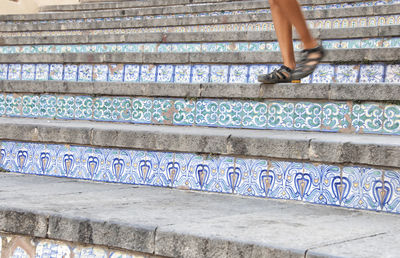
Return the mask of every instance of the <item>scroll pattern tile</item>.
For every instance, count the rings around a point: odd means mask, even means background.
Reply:
[[[229,15],[251,14],[264,13],[270,13],[270,9],[259,9],[255,10],[238,10],[232,11],[228,10],[220,11],[209,12],[193,13],[183,13],[151,15],[137,16],[115,17],[107,17],[103,18],[99,17],[95,18],[64,19],[48,20],[20,21],[0,21],[0,25],[21,24],[25,25],[34,24],[44,24],[53,23],[51,24],[59,23],[63,24],[68,23],[84,23],[105,22],[109,22],[118,21],[118,22],[139,20],[160,19],[171,19],[182,18],[203,17]],[[349,3],[321,5],[307,5],[301,7],[305,11],[333,9],[350,8],[370,6],[384,5],[395,4],[400,3],[400,0],[386,0],[384,1],[370,1],[351,3],[350,1]]]
[[[196,32],[217,32],[256,31],[270,31],[274,30],[273,23],[268,21],[269,22],[250,22],[244,23],[204,25],[181,26],[159,27],[127,28],[109,29],[77,30],[49,31],[28,31],[0,32],[0,36],[7,37],[22,37],[45,36],[62,36],[79,35],[83,36],[90,35],[128,34],[143,33],[164,33],[173,32],[177,33]],[[320,19],[306,21],[309,27],[319,29],[323,28],[326,29],[349,28],[386,26],[391,25],[400,25],[400,15],[385,15],[381,16],[350,17],[342,18]]]
[[[46,257],[61,257],[65,258],[74,257],[82,257],[111,258],[137,258],[156,257],[147,254],[135,252],[116,250],[99,246],[92,245],[82,246],[78,244],[64,241],[57,241],[39,238],[33,238],[26,236],[3,233],[0,233],[0,253],[9,254],[8,257],[19,258]]]
[[[159,65],[145,64],[138,65],[126,64],[32,64],[27,65],[15,64],[0,64],[0,80],[32,80],[41,81],[45,80],[66,81],[78,81],[87,82],[98,81],[121,82],[146,82],[169,83],[207,83],[211,82],[218,83],[257,83],[257,76],[271,71],[278,67],[278,64],[227,65],[214,65],[202,64],[186,65],[164,64]],[[395,83],[400,83],[400,64],[391,64],[375,63],[377,64],[353,65],[337,65],[323,64],[319,65],[312,75],[302,80],[305,83],[330,83],[334,82],[345,83],[371,82],[376,83],[382,82]]]
[[[296,200],[325,205],[332,205],[358,209],[379,210],[396,213],[400,213],[400,171],[381,170],[372,168],[352,166],[340,167],[333,165],[270,160],[214,156],[202,156],[195,154],[145,151],[141,150],[100,148],[76,146],[4,141],[0,143],[0,167],[12,172],[83,179],[96,181],[167,187],[224,193],[230,193],[248,196]]]
[[[151,52],[168,53],[199,52],[257,52],[261,51],[266,52],[273,52],[280,51],[278,42],[210,42],[208,43],[163,43],[159,44],[147,43],[134,43],[112,44],[93,44],[61,45],[54,45],[0,46],[0,54],[12,54],[16,53],[33,54],[47,53],[51,54],[68,53],[138,53]],[[326,40],[322,41],[322,45],[327,49],[360,49],[371,48],[375,49],[380,48],[400,48],[400,37],[393,37],[391,38],[376,38],[356,39],[334,40]],[[294,44],[295,50],[301,50],[301,43],[295,40]]]
[[[155,124],[235,128],[260,129],[317,131],[400,135],[400,105],[380,103],[322,102],[285,101],[261,101],[217,99],[195,99],[191,100],[176,98],[112,97],[106,96],[98,97],[84,96],[52,95],[46,94],[38,95],[0,94],[0,116],[13,117],[22,117],[56,119],[67,119],[132,123],[139,124]]]

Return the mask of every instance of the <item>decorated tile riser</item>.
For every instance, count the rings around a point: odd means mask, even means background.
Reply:
[[[6,54],[23,53],[27,54],[50,53],[145,53],[149,52],[170,53],[197,52],[243,52],[266,51],[280,51],[278,42],[212,42],[208,43],[146,43],[100,44],[59,45],[34,45],[12,46],[0,46],[0,54]],[[392,38],[367,38],[363,39],[327,40],[322,41],[322,45],[327,49],[346,49],[387,48],[400,48],[400,37],[394,37]],[[295,50],[302,50],[301,42],[295,40],[294,45]]]
[[[178,32],[213,32],[236,31],[269,31],[274,30],[273,23],[271,22],[250,22],[246,23],[221,24],[207,25],[180,26],[160,27],[129,28],[86,30],[72,30],[50,31],[0,32],[0,36],[7,37],[21,37],[44,36],[51,36],[88,35],[128,34],[141,33],[155,33]],[[345,18],[321,19],[307,21],[310,28],[321,29],[351,28],[362,27],[372,27],[394,25],[400,25],[400,15],[387,15],[385,16],[351,17]]]
[[[400,171],[386,171],[378,169],[352,166],[341,167],[332,165],[293,162],[216,156],[201,156],[189,153],[174,153],[86,147],[79,146],[53,145],[7,141],[0,143],[0,166],[11,172],[83,179],[96,181],[167,187],[225,193],[231,193],[248,196],[275,198],[280,199],[300,200],[313,203],[346,207],[359,209],[380,210],[389,212],[400,213]]]
[[[0,25],[24,24],[25,25],[33,24],[62,23],[91,23],[96,22],[119,21],[133,21],[137,20],[158,19],[170,19],[183,18],[216,16],[227,15],[254,14],[266,13],[270,13],[270,9],[258,9],[256,10],[249,10],[227,11],[204,12],[200,13],[185,13],[162,15],[129,16],[125,17],[88,18],[74,19],[43,20],[29,21],[0,21]],[[319,10],[331,9],[350,8],[381,5],[396,4],[400,3],[400,0],[386,0],[384,1],[369,1],[353,3],[332,4],[326,5],[302,6],[302,9],[306,11]]]
[[[26,236],[9,234],[0,232],[0,257],[25,258],[33,258],[35,257],[40,258],[48,257],[55,258],[57,257],[68,258],[72,257],[77,258],[86,258],[90,257],[101,258],[148,258],[152,257],[155,258],[156,256],[125,251],[113,250],[100,246],[92,246],[88,245],[84,246],[79,244],[63,241],[56,241],[47,239],[35,238],[31,238]]]
[[[53,80],[57,81],[104,82],[146,82],[171,83],[257,83],[257,75],[264,74],[270,72],[281,66],[277,64],[227,65],[218,65],[198,64],[192,65],[184,64],[180,65],[164,64],[160,65],[146,64],[29,64],[0,64],[0,80],[31,80],[42,81]],[[302,79],[302,83],[330,83],[334,82],[341,83],[379,83],[383,82],[392,83],[400,83],[400,64],[390,64],[374,63],[376,64],[356,65],[342,65],[320,64],[312,75]]]
[[[329,102],[325,103],[293,101],[257,101],[214,99],[200,99],[194,100],[163,98],[98,97],[59,95],[34,95],[0,94],[0,116],[11,117],[24,117],[54,119],[69,119],[132,123],[139,124],[153,124],[241,128],[254,129],[293,130],[357,133],[389,134],[400,135],[400,105],[378,103],[370,103],[356,104],[349,102]]]

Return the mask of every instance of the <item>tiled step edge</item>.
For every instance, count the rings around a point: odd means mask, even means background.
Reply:
[[[282,131],[260,131],[237,129],[178,127],[142,125],[133,125],[102,123],[81,121],[65,121],[5,118],[0,118],[0,139],[47,143],[74,144],[93,146],[141,149],[159,151],[184,152],[210,154],[285,159],[312,162],[320,162],[338,164],[352,164],[400,168],[400,136],[357,135],[304,132]]]
[[[188,17],[172,19],[156,19],[132,21],[117,21],[89,23],[68,24],[49,24],[15,25],[3,25],[1,31],[27,31],[32,30],[36,31],[47,30],[70,30],[85,29],[128,28],[161,27],[170,26],[198,25],[205,24],[222,24],[229,23],[252,22],[272,21],[271,14],[241,14],[237,15],[218,16],[202,17]],[[378,15],[383,15],[396,14],[400,13],[400,3],[393,5],[386,5],[351,8],[346,8],[306,11],[304,13],[306,19],[324,19],[329,18],[352,17]],[[71,14],[67,16],[66,14],[51,14],[38,16],[28,20],[59,19],[81,18],[102,17],[110,17],[104,13],[93,12],[85,15]],[[0,20],[12,20],[12,17],[0,16]]]
[[[359,83],[351,84],[347,83],[343,84],[340,83],[322,84],[315,83],[311,84],[262,84],[204,83],[200,84],[196,83],[182,83],[178,84],[174,83],[134,83],[102,82],[79,82],[57,81],[0,81],[0,92],[5,93],[25,93],[46,94],[50,93],[63,94],[80,94],[102,96],[100,95],[115,96],[137,96],[160,97],[210,98],[260,99],[297,99],[343,100],[362,101],[398,101],[400,98],[400,84],[375,83]]]
[[[276,33],[273,31],[238,31],[236,32],[212,32],[160,33],[115,34],[99,35],[77,35],[61,36],[59,35],[50,37],[46,36],[18,37],[6,37],[0,38],[0,45],[14,45],[47,44],[77,44],[112,43],[169,43],[192,42],[223,42],[230,41],[234,42],[245,41],[265,41],[267,40],[276,41]],[[312,29],[311,32],[316,38],[323,39],[344,39],[370,37],[385,37],[398,36],[400,28],[397,24],[390,26],[365,27],[355,28],[327,29]],[[299,39],[298,35],[294,32],[293,39]]]
[[[50,5],[41,7],[40,10],[41,12],[62,11],[77,11],[90,10],[113,9],[133,8],[144,7],[153,7],[175,5],[185,5],[208,4],[226,2],[233,4],[236,2],[247,2],[242,0],[197,0],[189,1],[191,0],[177,1],[178,0],[158,1],[153,0],[151,1],[128,1],[120,2],[116,1],[90,2],[84,1],[79,5]],[[335,4],[352,3],[362,2],[362,0],[349,0],[345,1],[335,0],[316,0],[312,1],[308,0],[300,0],[299,3],[303,5]]]
[[[253,64],[277,63],[281,62],[281,55],[277,52],[239,52],[231,53],[227,52],[215,53],[210,52],[206,53],[72,53],[50,54],[0,54],[0,63],[114,63],[155,64]],[[381,62],[398,62],[399,48],[385,48],[383,49],[341,49],[329,50],[323,60],[323,62],[344,63]]]

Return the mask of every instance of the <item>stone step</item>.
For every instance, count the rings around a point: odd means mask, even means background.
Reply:
[[[195,52],[183,53],[179,52],[175,53],[162,52],[158,53],[146,52],[130,53],[71,53],[49,54],[45,53],[31,54],[0,54],[0,63],[20,64],[41,63],[55,64],[60,63],[83,64],[114,63],[149,64],[147,65],[156,64],[273,64],[282,62],[279,52],[271,51],[255,51],[253,52],[218,52],[218,55],[214,52]],[[322,62],[335,63],[353,63],[360,64],[368,62],[394,62],[398,61],[398,56],[399,48],[388,48],[380,49],[369,48],[367,49],[332,49],[327,52]]]
[[[34,142],[49,144],[89,146],[101,148],[121,148],[154,151],[191,153],[201,155],[225,155],[237,157],[268,159],[280,159],[301,162],[343,165],[350,164],[354,166],[360,165],[367,166],[374,166],[399,169],[400,165],[400,136],[343,134],[344,133],[308,132],[272,130],[256,130],[216,128],[182,127],[143,125],[135,125],[74,120],[68,121],[22,118],[2,118],[0,120],[0,139],[11,141]]]
[[[2,207],[0,213],[0,222],[1,238],[15,244],[2,246],[5,253],[11,247],[27,248],[33,245],[33,254],[41,258],[49,253],[62,257],[76,245],[83,245],[82,249],[88,253],[97,253],[102,256],[105,248],[110,248],[126,252],[132,251],[141,252],[138,257],[153,257],[157,255],[169,257],[196,257],[203,258],[210,257],[231,258],[248,257],[252,258],[269,257],[396,257],[399,252],[399,217],[383,213],[379,214],[365,211],[340,209],[336,207],[315,205],[282,200],[272,200],[257,198],[246,198],[229,195],[208,194],[151,187],[133,187],[129,185],[92,183],[69,179],[42,177],[10,173],[0,175],[2,183]],[[360,196],[360,200],[367,201],[366,196]]]
[[[172,6],[201,6],[214,4],[223,2],[228,3],[234,4],[237,2],[246,2],[242,0],[211,0],[177,1],[179,0],[172,1],[170,0],[161,2],[152,0],[154,1],[136,1],[114,2],[90,3],[83,3],[79,5],[50,5],[41,7],[39,11],[46,12],[75,11],[93,10],[116,9],[141,8],[145,7]],[[329,4],[334,5],[353,4],[357,3],[359,4],[366,1],[356,0],[348,0],[344,1],[336,0],[299,0],[300,4],[305,5],[324,5]],[[384,4],[384,2],[380,1],[370,1],[376,4]]]
[[[176,43],[120,43],[112,44],[108,43],[102,44],[53,44],[0,46],[0,54],[52,54],[75,53],[148,53],[211,53],[234,52],[276,52],[281,50],[277,41],[232,41],[218,42],[200,41],[197,43],[191,43],[182,42]],[[357,37],[362,31],[351,29],[353,30],[342,30],[347,32],[356,31],[360,33],[355,33],[350,37],[343,39],[325,39],[320,41],[325,50],[350,49],[377,49],[400,48],[400,37]],[[295,40],[293,45],[295,51],[302,50],[302,45],[299,40]],[[392,33],[394,31],[390,28],[386,28],[388,33]],[[368,32],[369,36],[373,33]],[[396,26],[399,30],[400,26]],[[266,35],[263,35],[266,39]]]
[[[11,81],[2,80],[0,83],[0,91],[4,94],[10,93],[19,94],[64,94],[68,95],[113,96],[138,97],[145,96],[149,98],[155,97],[172,98],[188,98],[192,99],[205,98],[240,99],[257,100],[264,99],[316,101],[320,100],[333,101],[371,101],[387,103],[394,102],[400,99],[400,83],[359,83],[355,84],[347,83],[319,83],[297,84],[288,83],[274,84],[221,83],[138,83],[82,82],[60,81],[42,81],[38,83],[34,81]]]
[[[28,37],[20,37],[24,34],[19,32],[18,37],[3,37],[0,44],[6,46],[27,45],[50,44],[77,44],[120,43],[128,44],[139,43],[167,44],[168,43],[182,43],[227,42],[245,42],[276,41],[276,36],[275,32],[271,30],[267,31],[240,31],[199,32],[184,32],[186,33],[175,32],[161,33],[163,32],[143,33],[121,34],[116,33],[99,35],[89,35],[86,33],[81,33],[77,35],[32,36]],[[323,28],[317,28],[311,29],[312,34],[319,39],[330,40],[338,39],[338,40],[372,38],[388,38],[397,37],[400,24],[400,19],[399,24],[395,25],[375,26],[367,27],[327,29]],[[298,36],[294,33],[293,38],[299,40]],[[381,46],[386,46],[383,41]]]
[[[391,103],[379,102],[360,102],[356,96],[346,101],[331,101],[324,99],[286,99],[282,97],[275,98],[267,96],[262,99],[247,100],[242,96],[237,99],[211,96],[211,98],[175,98],[168,95],[159,97],[142,96],[110,95],[103,94],[99,96],[93,95],[68,95],[67,91],[60,94],[40,94],[24,93],[0,94],[0,116],[7,117],[28,117],[42,119],[73,120],[104,121],[114,123],[119,122],[135,124],[168,125],[179,126],[206,127],[233,128],[269,130],[286,130],[352,133],[358,133],[400,135],[400,107],[397,100]],[[398,87],[389,86],[393,92]],[[261,88],[273,91],[267,87]],[[372,85],[358,89],[367,88]],[[312,86],[308,89],[316,88]],[[343,93],[338,97],[343,97]],[[331,91],[327,91],[326,95]]]
[[[39,31],[70,30],[85,30],[104,29],[119,28],[117,29],[132,28],[161,27],[200,25],[210,25],[236,23],[255,22],[272,21],[271,13],[266,13],[262,8],[257,11],[239,12],[238,14],[213,16],[195,17],[169,18],[136,20],[134,19],[126,20],[126,19],[115,21],[99,20],[98,22],[77,20],[77,22],[55,23],[40,23],[40,21],[34,24],[18,24],[14,25],[8,21],[12,20],[12,17],[0,16],[0,19],[7,21],[2,28],[3,31]],[[304,13],[306,18],[310,20],[321,19],[321,20],[330,18],[335,19],[350,17],[364,17],[368,16],[400,14],[400,4],[385,4],[387,5],[369,6],[365,6],[349,8],[329,8],[329,6],[322,10],[306,10]],[[61,14],[41,14],[28,19],[32,20],[65,19],[103,17],[111,16],[105,12],[91,12],[86,14],[73,13],[69,16],[65,17]],[[222,11],[229,7],[221,6]],[[256,3],[251,1],[253,5]],[[27,18],[29,16],[21,16]],[[229,6],[233,6],[231,3]]]

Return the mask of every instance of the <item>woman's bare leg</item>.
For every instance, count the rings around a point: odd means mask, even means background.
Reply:
[[[280,47],[281,53],[283,60],[283,64],[291,69],[294,69],[296,65],[295,60],[293,45],[292,32],[292,24],[283,12],[277,3],[281,0],[269,0],[271,12],[276,33],[277,37]]]
[[[304,49],[309,49],[314,48],[318,46],[318,42],[313,38],[308,28],[304,17],[299,4],[296,0],[274,0],[275,4],[280,7],[280,12],[286,17],[295,28],[300,37],[303,44]]]

